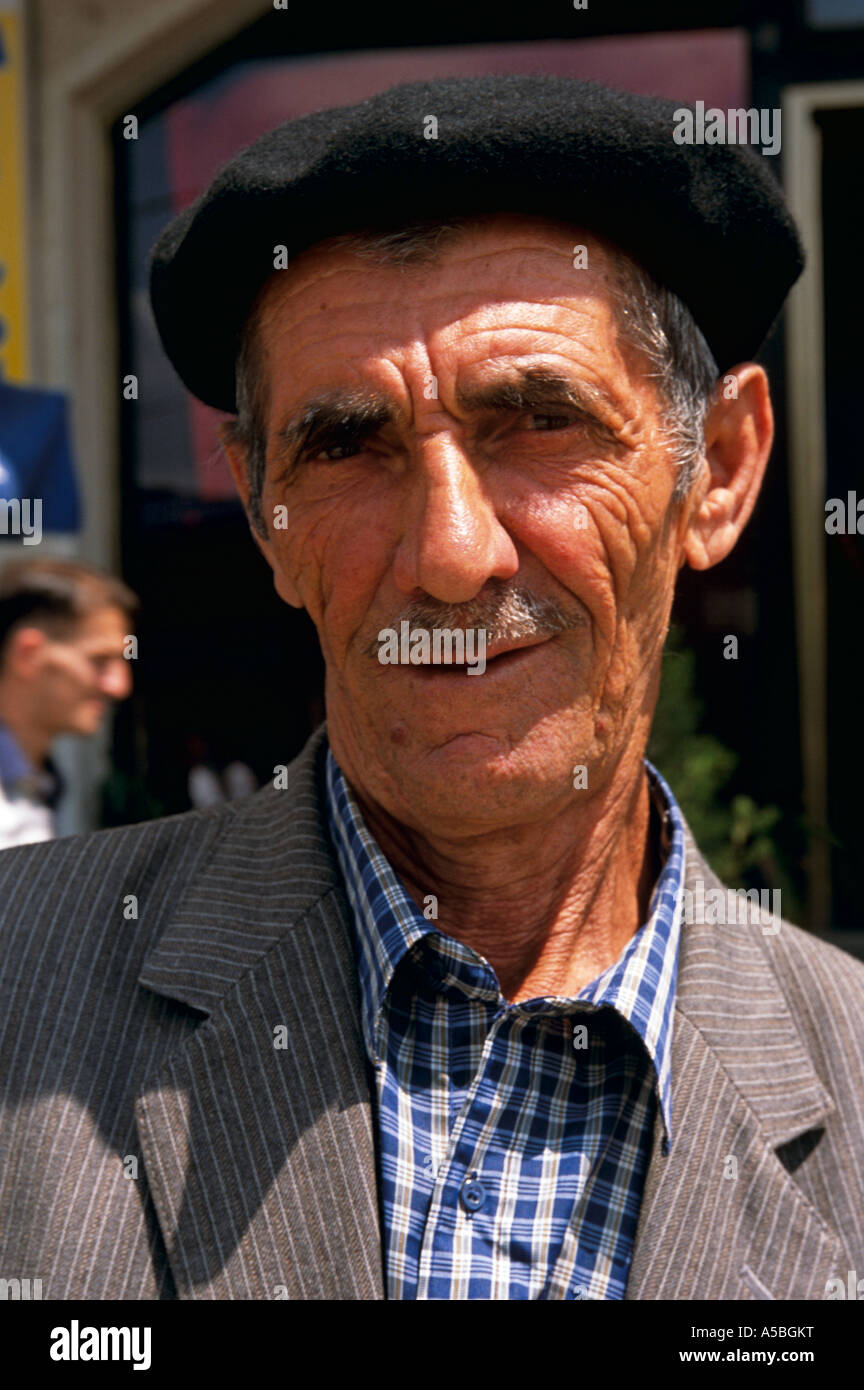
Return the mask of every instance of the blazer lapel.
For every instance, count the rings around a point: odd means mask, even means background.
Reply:
[[[821,1124],[836,1107],[817,1076],[770,964],[771,936],[762,936],[759,925],[684,923],[682,932],[672,1049],[673,1118],[671,1151],[665,1156],[661,1147],[662,1125],[658,1117],[627,1289],[627,1299],[822,1299],[827,1280],[847,1267],[842,1242],[801,1192],[783,1160],[795,1140],[806,1134],[818,1144]],[[699,853],[688,830],[685,885],[695,896],[700,879],[705,890],[723,887]]]
[[[140,984],[207,1015],[182,1048],[142,1090],[135,1108],[141,1152],[178,1294],[182,1298],[374,1299],[384,1297],[370,1092],[363,1049],[348,914],[320,811],[320,763],[325,744],[323,726],[290,769],[288,786],[243,801],[217,841],[209,863],[190,884],[178,912],[145,965]]]

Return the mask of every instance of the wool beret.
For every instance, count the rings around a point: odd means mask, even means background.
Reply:
[[[324,110],[287,121],[255,141],[226,164],[203,194],[168,225],[153,248],[150,270],[151,302],[164,349],[187,388],[206,404],[235,412],[235,359],[241,330],[258,290],[274,272],[274,247],[286,246],[289,258],[328,236],[370,228],[388,230],[409,222],[508,212],[533,213],[566,221],[613,241],[688,305],[721,369],[755,356],[804,264],[798,234],[767,159],[740,142],[699,142],[682,138],[681,104],[554,75],[510,75],[449,78],[398,85],[353,106]]]

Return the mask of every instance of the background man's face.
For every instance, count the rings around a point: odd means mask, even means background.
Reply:
[[[47,636],[38,653],[38,671],[33,684],[33,698],[41,724],[56,734],[69,733],[88,735],[97,731],[111,701],[123,699],[130,693],[132,684],[130,662],[123,657],[124,640],[129,630],[129,619],[119,608],[107,606],[82,619],[69,634],[59,637]]]
[[[662,649],[690,506],[671,503],[677,476],[659,427],[661,411],[640,359],[618,341],[609,255],[587,235],[589,269],[573,268],[573,231],[518,216],[489,220],[448,246],[431,267],[381,268],[325,244],[312,249],[272,282],[263,305],[261,335],[270,385],[263,512],[271,528],[265,550],[282,597],[309,610],[318,630],[326,663],[326,698],[331,744],[353,782],[408,824],[453,829],[454,815],[479,830],[541,815],[572,798],[573,764],[587,764],[590,788],[603,785],[626,747],[641,750],[653,710]],[[382,665],[371,653],[381,628],[396,628],[410,600],[427,599],[431,626],[457,626],[454,605],[472,622],[503,585],[559,605],[563,629],[514,653],[491,657],[482,676],[445,666]],[[390,419],[360,432],[332,431],[289,453],[277,436],[321,392],[375,391],[390,407]],[[472,401],[491,386],[515,385],[537,368],[556,374],[584,398],[581,410],[536,387],[530,405]],[[274,508],[287,507],[287,529],[272,529]]]

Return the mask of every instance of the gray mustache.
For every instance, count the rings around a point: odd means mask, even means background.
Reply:
[[[461,604],[442,604],[427,600],[412,600],[388,625],[398,632],[403,621],[408,623],[412,631],[441,629],[458,630],[485,630],[487,646],[499,641],[515,642],[548,636],[585,625],[586,619],[582,612],[568,613],[556,600],[537,597],[524,588],[510,588],[499,593]],[[363,651],[365,655],[376,659],[381,645],[376,636]]]

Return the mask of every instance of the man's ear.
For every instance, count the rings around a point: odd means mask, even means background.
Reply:
[[[39,676],[48,639],[47,633],[35,627],[21,627],[17,631],[13,631],[8,640],[4,669],[22,680],[33,680]]]
[[[270,535],[262,537],[256,528],[249,512],[250,491],[247,464],[247,448],[235,435],[233,421],[221,423],[217,431],[220,442],[228,461],[237,490],[243,504],[254,540],[271,569],[276,590],[282,599],[291,606],[299,608],[304,607],[295,586],[286,576],[275,555]]]
[[[217,434],[222,448],[228,461],[236,488],[248,517],[248,506],[250,493],[247,468],[247,447],[236,438],[234,420],[221,422],[217,429]]]
[[[713,567],[731,552],[750,516],[761,486],[773,439],[774,427],[768,382],[764,370],[755,363],[743,363],[725,373],[715,401],[708,411],[705,423],[705,458],[709,475],[696,485],[699,489],[696,507],[690,519],[683,546],[685,558],[692,568],[699,570]]]

